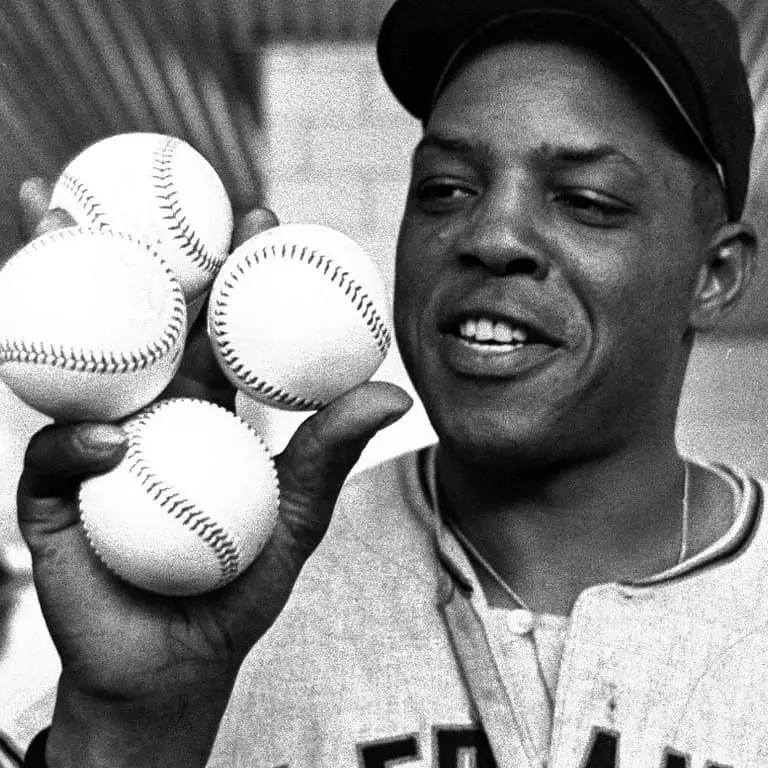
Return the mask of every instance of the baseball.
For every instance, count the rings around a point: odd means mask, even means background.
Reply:
[[[37,238],[14,255],[0,272],[0,377],[26,404],[59,421],[90,420],[112,421],[139,410],[153,400],[169,384],[181,361],[186,329],[186,308],[179,282],[160,256],[145,242],[123,234],[74,227],[58,230]]]
[[[154,133],[126,133],[109,137],[89,146],[68,164],[54,186],[50,207],[65,209],[80,225],[122,231],[145,238],[161,253],[179,278],[186,299],[189,303],[206,290],[229,252],[233,226],[232,208],[222,182],[210,164],[189,144],[177,138]]]
[[[128,452],[120,464],[112,471],[83,481],[79,495],[82,523],[92,548],[110,570],[133,585],[157,593],[174,596],[198,594],[218,588],[234,579],[253,562],[272,532],[277,517],[279,497],[276,469],[266,447],[256,433],[240,418],[218,406],[204,401],[182,398],[161,401],[129,419],[124,425],[128,435]]]
[[[244,394],[271,406],[292,410],[316,410],[355,386],[369,379],[381,365],[392,343],[386,290],[372,260],[352,239],[328,227],[308,224],[287,224],[259,233],[234,251],[214,281],[209,305],[208,328],[215,354],[225,374]]]

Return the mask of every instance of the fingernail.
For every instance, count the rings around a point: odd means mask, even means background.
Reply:
[[[126,433],[118,427],[110,425],[100,425],[84,425],[80,433],[79,438],[86,447],[93,450],[111,450],[124,444],[127,439]]]

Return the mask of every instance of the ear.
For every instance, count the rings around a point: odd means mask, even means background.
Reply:
[[[712,329],[736,307],[747,289],[755,270],[757,250],[757,237],[751,225],[740,222],[723,224],[711,239],[706,257],[700,269],[690,317],[691,326],[694,330],[703,331]]]

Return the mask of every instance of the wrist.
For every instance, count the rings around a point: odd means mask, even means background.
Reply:
[[[207,760],[228,700],[228,692],[221,691],[190,694],[158,705],[156,701],[131,702],[96,700],[60,685],[54,715],[45,746],[45,761],[48,768],[132,768],[173,767],[203,768]]]

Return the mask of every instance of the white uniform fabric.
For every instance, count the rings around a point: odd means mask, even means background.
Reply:
[[[725,539],[686,563],[640,585],[600,585],[583,592],[567,621],[538,627],[536,617],[489,608],[463,549],[438,519],[428,499],[430,451],[406,455],[355,477],[344,489],[329,535],[306,567],[283,615],[245,662],[210,760],[210,767],[317,768],[415,766],[492,768],[764,768],[768,763],[768,532],[761,521],[763,486],[739,472],[723,469],[737,490],[733,525]],[[544,651],[545,662],[535,657],[532,636]]]
[[[21,768],[23,761],[23,749],[9,736],[0,730],[0,768]]]

